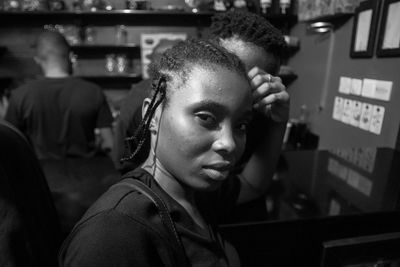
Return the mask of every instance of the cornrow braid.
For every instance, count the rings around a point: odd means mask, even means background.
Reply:
[[[229,52],[224,48],[220,46],[215,42],[205,40],[189,39],[178,43],[171,49],[167,49],[158,62],[152,62],[149,67],[149,72],[151,77],[156,80],[162,75],[166,76],[168,81],[174,78],[170,75],[178,75],[184,83],[194,64],[201,65],[207,68],[223,67],[236,72],[241,75],[247,77],[242,63],[238,57]]]
[[[212,18],[212,23],[209,29],[210,30],[211,38],[216,39],[220,38],[223,39],[228,39],[233,37],[237,37],[243,41],[252,43],[264,49],[266,52],[274,54],[280,58],[284,58],[287,50],[287,46],[282,33],[265,19],[257,14],[241,11],[231,11],[223,13],[219,13]]]
[[[153,61],[149,67],[149,73],[152,78],[152,84],[153,94],[151,102],[147,111],[138,128],[133,136],[126,139],[129,150],[129,156],[123,158],[121,161],[127,161],[132,160],[138,154],[149,135],[149,125],[155,111],[160,104],[168,105],[168,92],[177,89],[177,84],[184,83],[194,66],[200,66],[206,69],[214,70],[222,67],[235,72],[243,77],[247,80],[247,75],[243,64],[238,57],[216,43],[204,40],[189,39],[178,43],[164,52],[158,61]],[[149,151],[145,151],[147,156]]]
[[[157,86],[152,86],[155,87],[155,92],[152,98],[148,108],[146,111],[145,115],[140,123],[133,136],[125,139],[126,144],[127,143],[130,153],[130,155],[121,159],[121,162],[131,160],[138,154],[146,140],[148,136],[149,127],[150,123],[155,111],[165,98],[166,92],[166,81],[165,77],[160,77]],[[160,97],[157,99],[159,93]]]

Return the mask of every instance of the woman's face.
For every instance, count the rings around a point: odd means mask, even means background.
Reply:
[[[156,156],[162,166],[182,184],[196,190],[215,190],[227,176],[229,172],[243,152],[246,140],[246,127],[251,119],[251,93],[250,86],[247,80],[236,73],[224,68],[216,68],[216,70],[209,70],[196,65],[189,74],[185,83],[178,88],[170,89],[168,103],[165,107],[159,120],[158,137],[156,148]]]

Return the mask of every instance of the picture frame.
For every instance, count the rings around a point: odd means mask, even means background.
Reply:
[[[322,247],[323,247],[322,252],[321,267],[355,267],[378,266],[399,266],[400,262],[400,257],[398,253],[398,249],[400,245],[400,232],[389,232],[380,234],[352,237],[328,241],[323,242]]]
[[[383,4],[382,17],[380,25],[378,41],[377,50],[377,57],[391,57],[400,56],[400,20],[398,19],[400,16],[400,0],[385,0]]]
[[[379,14],[380,0],[370,0],[361,2],[359,6],[355,10],[354,22],[351,40],[350,57],[355,58],[368,58],[373,56],[375,39]]]

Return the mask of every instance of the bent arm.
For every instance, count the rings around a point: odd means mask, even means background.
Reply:
[[[266,125],[267,128],[264,134],[260,144],[257,145],[252,155],[239,176],[241,183],[241,189],[239,195],[238,202],[239,204],[247,202],[257,198],[264,194],[268,187],[273,177],[281,152],[282,142],[286,127],[286,122],[276,122],[269,120]]]
[[[259,197],[265,193],[272,179],[280,156],[282,143],[286,128],[286,124],[289,117],[289,112],[290,98],[280,78],[272,76],[259,68],[255,67],[248,73],[253,90],[253,107],[255,111],[255,118],[252,123],[248,137],[248,143],[250,143],[250,150],[251,154],[249,159],[239,176],[241,183],[241,189],[237,203],[244,203]]]

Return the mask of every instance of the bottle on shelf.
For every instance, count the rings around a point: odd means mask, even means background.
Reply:
[[[96,43],[96,40],[97,32],[95,28],[91,26],[86,26],[84,30],[84,43],[92,45]]]
[[[150,8],[150,2],[148,1],[130,0],[126,0],[125,5],[126,3],[126,9],[133,10],[149,10]]]
[[[300,113],[298,121],[300,122],[298,123],[304,124],[308,124],[309,111],[308,110],[307,105],[303,104],[300,109]]]
[[[291,4],[291,0],[279,0],[279,12],[280,14],[284,14],[285,15],[290,14]]]
[[[245,0],[234,0],[233,2],[233,6],[235,10],[242,10],[247,11],[247,4]]]
[[[213,7],[215,11],[217,11],[222,12],[227,11],[227,6],[226,8],[225,4],[223,0],[214,0],[214,4]]]
[[[264,15],[265,15],[269,14],[268,15],[272,13],[272,0],[260,0],[261,13]]]
[[[107,54],[105,58],[105,68],[107,73],[112,74],[116,69],[116,61],[115,54]]]
[[[128,71],[128,60],[126,56],[127,55],[117,55],[116,58],[116,72],[119,74],[126,74]]]
[[[128,42],[128,34],[127,27],[124,25],[117,25],[116,28],[115,36],[115,40],[117,45],[126,45]]]
[[[78,56],[76,54],[72,53],[70,53],[70,59],[72,71],[73,74],[75,74],[79,73],[80,69],[79,68],[80,66],[79,65]]]

